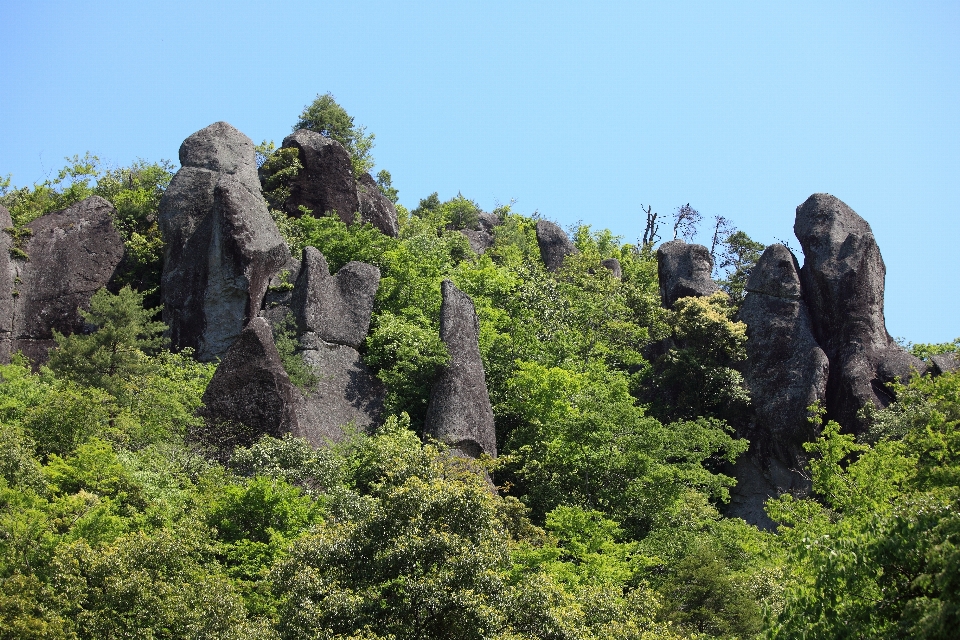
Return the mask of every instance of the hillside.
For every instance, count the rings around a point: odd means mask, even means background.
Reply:
[[[795,226],[805,265],[782,243],[765,247],[730,229],[709,248],[683,241],[694,210],[680,207],[672,223],[648,215],[648,234],[634,245],[584,224],[568,233],[550,221],[502,207],[487,213],[462,195],[442,203],[435,193],[410,212],[398,204],[387,172],[371,177],[361,138],[305,117],[279,147],[254,142],[225,122],[214,123],[184,140],[178,165],[144,163],[107,171],[79,156],[55,179],[1,195],[0,360],[0,638],[718,638],[951,637],[960,617],[960,472],[958,343],[904,347],[889,338],[883,318],[884,264],[868,222],[832,195],[814,194],[797,208]],[[657,242],[672,224],[678,239]]]

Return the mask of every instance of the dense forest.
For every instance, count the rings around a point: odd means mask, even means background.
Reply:
[[[57,176],[25,188],[0,181],[0,201],[12,214],[13,255],[29,222],[97,194],[112,203],[126,253],[112,284],[91,299],[86,332],[58,336],[46,364],[37,368],[18,354],[0,368],[0,638],[360,638],[952,638],[960,624],[960,372],[902,380],[889,407],[865,412],[870,426],[857,437],[812,406],[809,417],[822,435],[809,445],[811,496],[772,498],[766,506],[774,531],[723,516],[734,482],[730,466],[749,446],[741,431],[752,401],[740,374],[748,333],[737,317],[746,279],[764,247],[720,217],[708,226],[688,204],[660,223],[649,208],[647,234],[633,244],[584,224],[570,231],[576,250],[556,272],[545,269],[535,233],[537,217],[498,207],[492,246],[478,256],[461,230],[476,229],[482,210],[463,194],[443,202],[434,192],[409,211],[397,204],[399,234],[387,236],[369,224],[282,209],[288,177],[298,171],[297,155],[266,142],[258,146],[264,197],[293,256],[315,246],[335,271],[353,260],[375,265],[382,274],[362,359],[386,386],[385,419],[372,433],[354,428],[342,442],[319,449],[298,438],[265,436],[224,453],[206,439],[200,400],[217,367],[168,348],[159,309],[163,243],[156,212],[177,167],[165,161],[105,169],[94,156],[73,157]],[[479,321],[479,346],[496,425],[497,458],[463,459],[423,433],[431,386],[450,356],[440,336],[441,282],[447,278],[472,299]],[[709,227],[721,292],[661,306],[656,253],[658,233],[690,238],[698,222]],[[357,175],[372,170],[373,138],[327,95],[308,106],[295,125],[335,138],[350,151]],[[291,379],[306,384],[296,342],[281,331],[275,341]],[[960,350],[960,341],[907,346],[920,358]],[[377,186],[394,204],[398,199],[388,171],[378,173]],[[620,263],[617,276],[598,265],[612,257]]]

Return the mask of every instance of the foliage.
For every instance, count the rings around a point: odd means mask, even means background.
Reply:
[[[722,424],[703,419],[666,426],[646,415],[629,394],[626,378],[594,370],[579,375],[559,368],[547,368],[531,363],[521,363],[509,384],[509,406],[519,425],[511,435],[506,449],[511,453],[500,460],[528,488],[523,500],[532,507],[535,516],[549,512],[561,504],[574,505],[613,515],[635,537],[641,537],[649,530],[657,514],[685,494],[687,487],[696,487],[719,498],[725,498],[731,479],[709,472],[702,464],[713,456],[732,460],[745,449],[745,443],[731,439]],[[675,438],[683,441],[682,447],[675,444]]]
[[[745,359],[746,328],[743,323],[734,320],[736,310],[730,303],[725,293],[719,292],[709,297],[689,297],[678,300],[671,311],[666,314],[666,322],[670,329],[670,348],[655,360],[639,381],[640,396],[649,401],[651,412],[662,420],[691,419],[701,416],[716,416],[735,423],[740,419],[749,403],[749,397],[737,367]]]
[[[54,332],[58,347],[51,353],[49,366],[59,376],[83,384],[104,390],[116,396],[122,393],[124,381],[131,376],[144,374],[151,364],[146,355],[157,350],[161,344],[161,332],[167,328],[163,323],[151,320],[158,314],[159,309],[147,309],[143,307],[144,296],[125,286],[115,295],[104,289],[98,290],[91,298],[89,311],[79,311],[84,320],[95,328],[91,334],[78,333],[67,336]]]
[[[304,390],[314,387],[319,380],[297,351],[299,345],[296,339],[296,322],[292,313],[287,313],[283,320],[273,327],[273,338],[284,369],[294,385]]]
[[[951,342],[941,343],[919,343],[909,345],[909,350],[911,354],[923,360],[929,360],[930,356],[948,353],[953,353],[960,352],[960,336]]]
[[[294,147],[278,149],[266,156],[260,167],[260,172],[263,177],[262,184],[263,193],[268,205],[273,209],[283,209],[291,194],[290,185],[292,181],[303,167],[300,161],[298,149]]]
[[[765,248],[763,244],[754,241],[744,232],[738,230],[726,236],[721,242],[722,248],[717,268],[725,273],[725,277],[720,280],[720,288],[730,296],[733,305],[739,308],[742,303],[746,293],[746,285],[753,268],[756,264]]]
[[[379,189],[386,198],[396,205],[399,199],[398,190],[392,186],[392,177],[389,171],[384,169],[378,172],[376,176],[376,182]]]
[[[811,463],[815,491],[824,503],[783,497],[768,504],[768,511],[779,523],[790,563],[798,569],[798,577],[787,587],[785,608],[770,626],[770,637],[912,637],[945,638],[953,636],[960,614],[956,577],[960,574],[960,556],[955,549],[960,536],[960,482],[960,401],[960,375],[946,374],[936,379],[916,378],[907,389],[914,392],[888,410],[894,420],[902,420],[902,438],[883,437],[873,445],[857,444],[832,421],[824,427],[823,436],[809,447],[821,456]]]

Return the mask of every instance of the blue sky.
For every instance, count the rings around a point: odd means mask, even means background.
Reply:
[[[643,232],[642,204],[666,215],[688,202],[706,216],[724,215],[758,241],[797,244],[792,232],[795,208],[813,192],[829,192],[842,199],[871,223],[887,265],[886,317],[889,333],[916,342],[944,342],[960,335],[960,269],[956,265],[960,222],[960,2],[661,2],[415,2],[31,2],[0,0],[0,57],[5,63],[0,95],[0,176],[10,173],[18,186],[39,181],[62,166],[64,156],[91,152],[118,167],[138,158],[175,160],[183,138],[214,121],[226,120],[254,139],[282,141],[304,106],[328,90],[376,139],[376,164],[391,171],[403,204],[411,207],[434,190],[444,199],[461,192],[487,209],[514,199],[516,211],[541,214],[566,226],[580,220],[633,241]]]

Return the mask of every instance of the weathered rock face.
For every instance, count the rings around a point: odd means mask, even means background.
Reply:
[[[316,217],[335,211],[341,220],[350,225],[354,219],[354,214],[361,209],[357,186],[353,177],[350,155],[339,142],[312,131],[301,129],[286,137],[282,144],[282,148],[298,148],[302,168],[290,185],[290,196],[285,207],[287,214],[296,217],[300,215],[298,206],[306,206]]]
[[[601,260],[601,266],[608,270],[615,279],[622,279],[622,268],[618,259],[612,258]]]
[[[172,345],[176,350],[191,346],[202,361],[222,357],[238,337],[246,322],[259,313],[269,281],[289,260],[289,251],[269,214],[261,193],[252,141],[227,123],[218,122],[188,137],[180,148],[181,168],[171,182],[160,203],[159,212],[161,232],[165,241],[164,270],[161,283],[164,322],[168,323]]]
[[[495,239],[495,227],[501,224],[499,217],[493,214],[487,213],[480,213],[477,228],[473,229],[463,229],[460,231],[468,240],[473,251],[479,255],[483,255],[487,249],[493,246]]]
[[[561,267],[566,256],[576,254],[577,250],[565,232],[557,224],[544,220],[538,220],[536,224],[536,234],[542,260],[548,271],[556,271]]]
[[[385,235],[395,237],[399,235],[397,212],[393,203],[383,195],[370,173],[365,173],[357,182],[357,192],[359,203],[359,210],[362,221],[369,222]]]
[[[784,493],[807,495],[811,484],[802,472],[807,459],[802,443],[814,440],[817,436],[807,419],[807,407],[825,398],[829,366],[827,357],[814,338],[808,310],[802,298],[798,265],[791,251],[780,243],[767,247],[752,273],[746,287],[747,293],[738,318],[747,325],[747,359],[743,374],[753,402],[754,413],[746,434],[751,443],[749,452],[737,462],[734,472],[738,480],[727,514],[763,526],[773,527],[763,510],[764,500]]]
[[[960,370],[960,360],[957,353],[948,353],[935,355],[930,357],[930,370],[933,375],[941,375],[944,373]]]
[[[291,382],[283,367],[274,342],[270,326],[264,318],[253,318],[225,354],[203,396],[204,407],[201,412],[207,423],[205,438],[211,444],[226,452],[236,446],[247,446],[263,435],[279,437],[286,433],[297,433],[299,429],[297,410],[300,401],[299,392]]]
[[[442,297],[440,332],[451,358],[433,387],[426,417],[425,432],[450,446],[454,450],[466,456],[476,458],[482,453],[496,457],[496,443],[493,414],[486,385],[478,341],[478,321],[472,300],[449,280],[444,280],[441,287]]]
[[[671,308],[679,298],[694,296],[709,296],[718,290],[717,284],[711,278],[713,263],[709,250],[704,246],[697,244],[688,244],[680,239],[661,244],[657,252],[661,302],[665,308]]]
[[[292,295],[292,307],[301,332],[315,332],[324,341],[358,348],[368,333],[373,305],[380,279],[380,270],[371,265],[359,262],[351,262],[341,268],[335,276],[331,276],[324,256],[315,247],[307,247],[304,251],[301,269]]]
[[[878,407],[887,406],[893,399],[886,385],[897,377],[907,380],[912,367],[923,371],[922,362],[908,354],[894,342],[886,331],[883,308],[885,266],[869,224],[839,199],[827,194],[814,194],[798,207],[794,230],[806,256],[801,275],[805,299],[810,309],[815,337],[830,360],[830,376],[827,388],[828,417],[835,419],[848,429],[859,431],[865,426],[857,416],[858,411],[868,403]]]
[[[35,363],[46,362],[48,349],[54,345],[53,331],[69,334],[84,330],[84,322],[78,310],[88,310],[92,295],[110,282],[124,255],[124,245],[112,222],[114,209],[109,202],[96,195],[63,210],[42,216],[27,225],[32,233],[23,248],[30,259],[10,261],[8,271],[11,275],[12,311],[9,322],[10,347],[7,354],[20,350]]]
[[[291,260],[285,267],[288,281],[297,279],[292,291],[280,286],[279,277],[271,281],[274,291],[268,292],[261,315],[274,327],[280,327],[288,313],[294,318],[299,346],[298,353],[317,380],[307,388],[296,390],[296,403],[292,410],[297,419],[290,432],[309,441],[316,446],[325,446],[344,438],[344,426],[349,424],[361,431],[368,431],[381,422],[386,389],[363,362],[357,349],[368,334],[374,300],[379,282],[379,270],[372,265],[356,262],[345,265],[335,276],[331,276],[324,256],[313,247],[306,247],[302,261]]]
[[[308,333],[301,337],[301,356],[318,380],[315,385],[303,391],[303,400],[298,409],[299,423],[294,435],[305,438],[316,446],[325,446],[329,443],[341,440],[344,436],[343,426],[349,424],[361,431],[369,431],[381,422],[384,403],[386,396],[386,387],[366,366],[357,350],[347,345],[328,343],[312,333]]]

